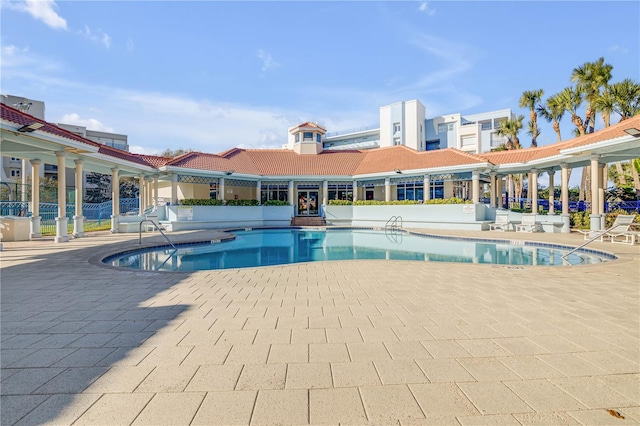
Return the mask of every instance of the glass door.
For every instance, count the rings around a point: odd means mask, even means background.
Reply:
[[[319,192],[315,191],[299,190],[298,193],[297,216],[319,216],[319,209],[318,198]]]

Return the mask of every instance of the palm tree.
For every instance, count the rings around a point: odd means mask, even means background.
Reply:
[[[508,150],[518,149],[522,148],[517,135],[523,126],[522,122],[524,119],[524,115],[520,115],[514,119],[505,119],[500,122],[500,127],[496,130],[496,134],[500,136],[504,136],[508,139],[506,145]]]
[[[604,58],[602,57],[594,62],[588,62],[579,67],[574,69],[571,77],[571,81],[576,83],[578,89],[582,91],[588,103],[585,115],[584,126],[588,133],[592,133],[594,131],[596,115],[596,100],[600,95],[601,88],[605,90],[611,78],[612,65],[604,63]]]
[[[578,109],[581,105],[583,100],[582,95],[582,90],[578,88],[567,87],[558,94],[558,98],[564,110],[570,113],[572,122],[578,131],[580,136],[585,134],[585,126],[584,122],[577,112]]]
[[[540,102],[544,93],[543,89],[538,89],[531,91],[524,91],[519,101],[519,106],[522,108],[529,108],[530,112],[529,133],[532,137],[531,146],[533,147],[537,147],[537,138],[540,133],[539,129],[537,125],[537,119],[536,104]]]
[[[564,115],[565,109],[562,102],[559,94],[555,94],[547,99],[544,106],[540,104],[535,110],[546,120],[553,123],[553,128],[557,136],[557,141],[559,142],[562,140],[559,123]]]
[[[621,116],[621,121],[631,117],[640,113],[640,84],[637,83],[630,79],[626,79],[621,82],[612,84],[609,90],[613,99],[613,110]]]
[[[514,119],[505,119],[500,122],[500,126],[496,131],[497,135],[506,137],[507,139],[505,146],[507,150],[521,149],[521,145],[518,136],[519,131],[522,129],[524,116],[520,115]],[[522,175],[509,175],[509,179],[507,181],[509,186],[513,185],[514,195],[518,198],[520,198],[522,193]]]

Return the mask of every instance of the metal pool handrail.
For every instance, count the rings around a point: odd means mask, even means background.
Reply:
[[[174,250],[178,250],[175,246],[162,230],[154,221],[149,219],[145,219],[140,222],[139,227],[139,244],[142,244],[142,238],[141,240],[142,232],[142,224],[146,222],[152,223],[154,227],[158,230],[171,246]]]
[[[573,249],[561,256],[562,259],[568,263],[571,263],[567,260],[568,256],[589,244],[590,243],[601,237],[610,231],[619,226],[623,225],[624,224],[614,224],[614,225],[607,229],[598,233],[593,237],[579,246]]]

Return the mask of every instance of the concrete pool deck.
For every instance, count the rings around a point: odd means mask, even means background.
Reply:
[[[1,425],[70,424],[245,424],[260,425],[289,424],[441,424],[464,425],[497,424],[640,424],[640,246],[594,242],[588,247],[615,253],[620,259],[600,264],[569,267],[524,267],[401,261],[343,261],[190,273],[156,273],[114,269],[94,263],[102,253],[137,247],[137,234],[90,233],[87,237],[56,245],[52,237],[30,242],[3,242],[1,278]],[[577,234],[428,231],[433,233],[512,240],[531,240],[576,246],[585,241]],[[172,240],[212,239],[220,234],[216,231],[171,233]],[[163,242],[158,234],[144,236],[144,242]]]

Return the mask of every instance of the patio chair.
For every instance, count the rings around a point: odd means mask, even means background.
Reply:
[[[509,220],[509,211],[496,211],[496,215],[495,222],[489,224],[489,230],[508,231],[510,230],[511,224]]]
[[[635,215],[618,215],[612,225],[600,238],[601,241],[608,237],[612,243],[620,243],[633,245],[638,237],[640,236],[640,231],[633,230]]]
[[[522,220],[520,224],[515,224],[515,232],[539,232],[541,229],[541,225],[536,223],[536,213],[522,213]]]

